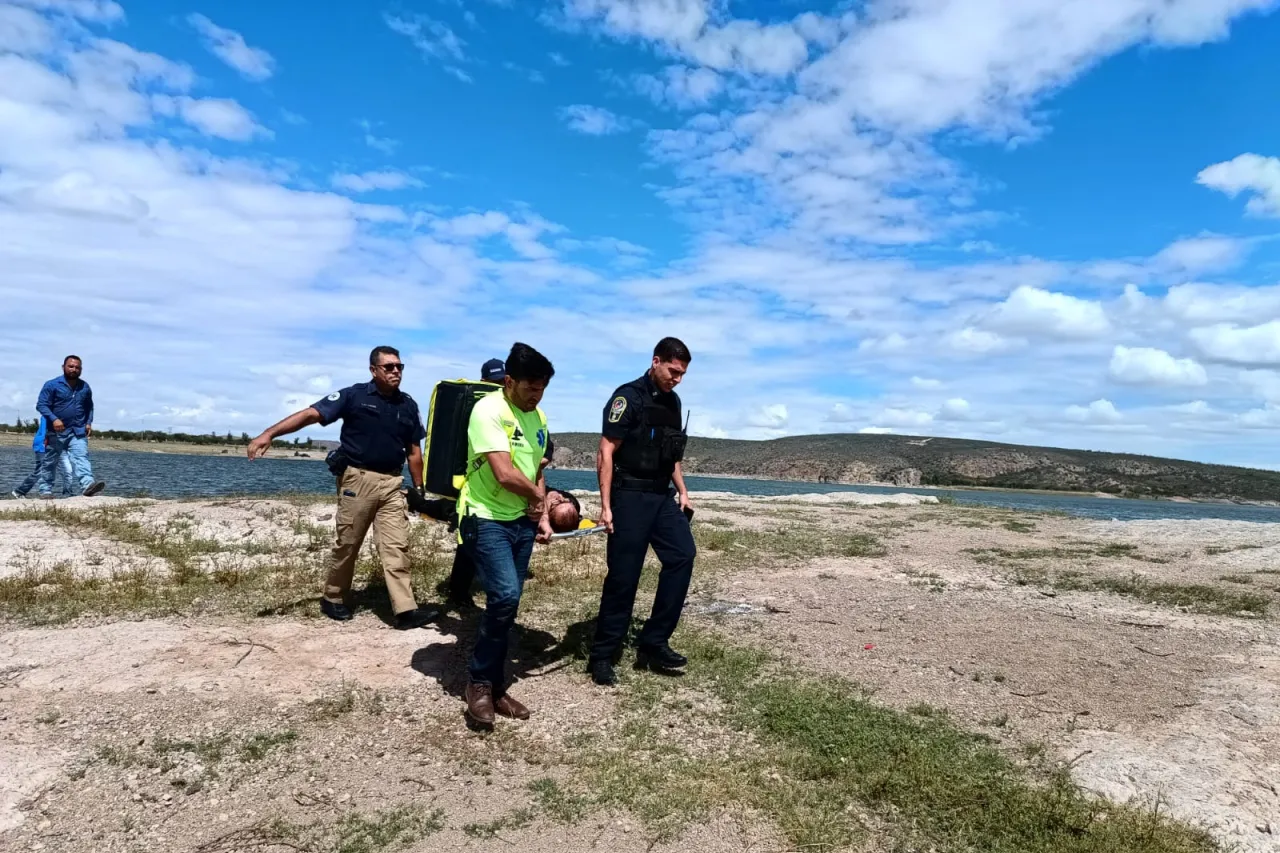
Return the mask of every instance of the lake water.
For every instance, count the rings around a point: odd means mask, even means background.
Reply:
[[[251,463],[238,449],[228,456],[198,456],[142,452],[90,451],[95,474],[108,482],[108,495],[145,495],[159,498],[292,493],[332,493],[335,484],[322,462],[265,458]],[[717,491],[748,495],[779,495],[840,492],[875,494],[911,493],[925,495],[950,495],[956,502],[1034,511],[1053,510],[1094,519],[1218,519],[1280,523],[1280,508],[1100,498],[1085,496],[1006,491],[926,489],[871,486],[850,486],[801,482],[755,480],[692,476],[686,479],[692,491]],[[34,457],[29,449],[0,446],[0,493],[5,495],[30,472]],[[595,489],[595,472],[553,470],[547,473],[549,485],[567,489]]]

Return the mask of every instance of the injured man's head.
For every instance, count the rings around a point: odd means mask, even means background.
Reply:
[[[549,523],[554,533],[563,533],[572,531],[577,529],[581,520],[581,510],[578,500],[572,495],[567,492],[556,490],[548,490],[547,497]]]

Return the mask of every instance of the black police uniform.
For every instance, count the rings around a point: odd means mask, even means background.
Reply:
[[[326,426],[341,418],[340,446],[330,468],[351,466],[380,473],[393,475],[402,473],[409,448],[425,440],[425,431],[417,403],[410,395],[398,390],[390,397],[384,397],[378,391],[376,383],[372,382],[356,384],[333,393],[318,401],[312,406],[321,415],[321,424]]]
[[[418,406],[411,396],[398,390],[385,397],[379,393],[375,382],[356,384],[319,400],[313,405],[325,426],[341,418],[340,447],[326,459],[337,479],[338,504],[335,522],[337,537],[330,555],[329,573],[324,585],[324,598],[330,608],[341,607],[350,589],[354,568],[368,527],[374,526],[375,538],[394,613],[401,619],[418,611],[411,585],[411,567],[408,555],[409,533],[403,493],[403,468],[410,448],[418,445],[426,437]],[[343,610],[328,612],[334,618],[350,618]]]
[[[652,611],[637,640],[641,651],[665,648],[678,623],[690,584],[696,551],[690,526],[675,497],[672,481],[675,466],[683,457],[686,436],[681,426],[681,404],[677,393],[660,391],[647,374],[618,388],[604,409],[602,435],[609,439],[622,439],[613,456],[611,503],[614,530],[607,542],[608,573],[603,586],[596,632],[590,655],[591,661],[612,661],[619,651],[627,633],[645,555],[651,544],[662,565]]]

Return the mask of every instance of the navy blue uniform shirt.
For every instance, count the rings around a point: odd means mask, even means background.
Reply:
[[[679,415],[681,408],[680,400],[675,391],[662,392],[656,385],[648,373],[640,378],[618,388],[603,410],[602,436],[612,439],[625,439],[634,426],[638,424],[641,419],[645,405],[650,400],[673,409]]]
[[[417,404],[409,395],[398,390],[390,397],[381,396],[374,381],[354,385],[329,395],[312,405],[320,413],[322,425],[328,425],[341,418],[340,446],[352,466],[388,474],[401,474],[408,449],[421,443],[426,436]]]

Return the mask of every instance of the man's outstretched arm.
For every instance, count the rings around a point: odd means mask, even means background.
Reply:
[[[293,433],[308,426],[321,423],[321,414],[313,407],[309,407],[289,416],[268,428],[261,434],[249,443],[247,451],[248,458],[252,460],[263,456],[270,447],[273,440],[281,436]]]

